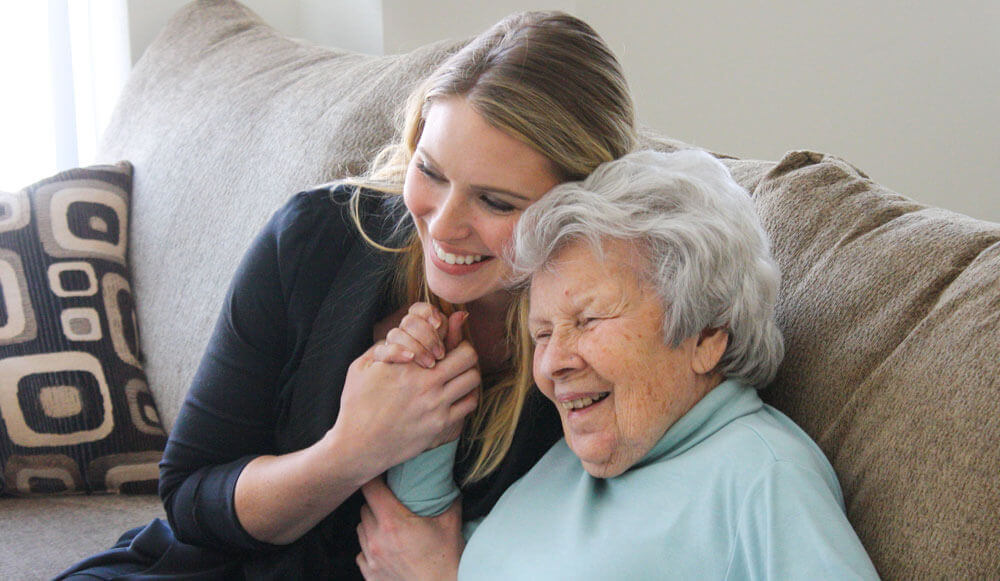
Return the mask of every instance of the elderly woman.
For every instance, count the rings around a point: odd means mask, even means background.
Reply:
[[[534,346],[533,373],[538,388],[558,408],[565,437],[506,493],[472,533],[462,554],[457,576],[467,579],[870,579],[878,576],[846,517],[837,478],[820,449],[786,416],[761,402],[756,390],[772,380],[783,354],[782,340],[773,318],[779,275],[749,198],[720,163],[704,153],[688,151],[671,154],[640,152],[601,166],[587,180],[558,186],[523,214],[515,232],[515,267],[530,280],[528,327]],[[427,501],[447,499],[446,490],[418,491],[420,472],[448,455],[438,448],[395,470],[393,488],[414,507],[434,511]],[[368,555],[389,544],[376,521],[386,513],[383,499],[369,493],[370,510],[359,531],[373,578],[396,566]]]

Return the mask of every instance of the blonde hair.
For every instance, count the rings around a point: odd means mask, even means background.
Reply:
[[[380,152],[365,175],[344,181],[357,187],[351,200],[352,217],[365,239],[380,249],[402,254],[396,274],[398,292],[408,302],[427,301],[449,314],[457,308],[432,294],[426,285],[421,245],[414,229],[404,248],[389,248],[372,239],[363,231],[359,209],[361,187],[401,196],[406,171],[421,135],[428,109],[437,100],[456,96],[464,98],[488,123],[535,149],[551,161],[557,176],[563,181],[584,179],[597,165],[623,156],[636,144],[634,106],[618,61],[597,33],[583,21],[562,12],[522,12],[505,18],[448,58],[409,96],[405,106],[405,117],[400,139]],[[498,380],[493,388],[481,392],[479,405],[466,424],[464,439],[477,456],[464,482],[478,481],[496,469],[508,451],[527,395],[532,388],[530,342],[517,341],[524,328],[517,300],[508,317],[508,341],[513,348],[513,369]]]

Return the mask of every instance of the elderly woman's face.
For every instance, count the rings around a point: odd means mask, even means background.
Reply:
[[[613,240],[605,242],[603,262],[587,243],[574,243],[557,253],[549,267],[533,275],[530,293],[529,330],[536,344],[533,365],[534,379],[541,390],[558,408],[567,442],[590,475],[607,478],[619,475],[643,457],[665,433],[668,428],[720,381],[717,377],[706,375],[721,355],[717,336],[688,338],[675,348],[665,342],[662,331],[663,309],[655,291],[635,273],[642,259],[629,243]]]

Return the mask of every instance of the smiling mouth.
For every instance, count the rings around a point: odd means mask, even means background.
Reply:
[[[480,262],[486,259],[481,255],[458,255],[446,252],[439,246],[436,242],[432,241],[432,246],[435,253],[439,260],[448,264],[468,265]]]
[[[563,402],[560,402],[564,409],[572,411],[586,408],[607,398],[610,394],[610,392],[604,392],[592,397],[585,397]]]

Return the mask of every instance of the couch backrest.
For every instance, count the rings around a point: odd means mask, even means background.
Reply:
[[[392,136],[398,106],[416,83],[457,44],[444,43],[404,55],[379,57],[313,46],[285,38],[240,4],[224,0],[192,3],[176,14],[134,67],[100,148],[101,160],[128,159],[135,166],[131,260],[145,368],[165,426],[171,428],[206,343],[239,258],[270,214],[295,192],[360,170]]]
[[[1000,386],[996,377],[1000,350],[1000,226],[924,206],[884,189],[843,161],[820,154],[794,151],[777,163],[726,159],[735,177],[753,194],[784,275],[777,313],[787,344],[787,357],[765,398],[787,413],[818,441],[836,468],[844,488],[849,515],[882,575],[888,578],[1000,577]],[[135,294],[148,376],[166,425],[172,425],[240,255],[271,212],[295,191],[359,169],[391,136],[395,112],[412,85],[458,45],[440,44],[399,56],[375,57],[307,45],[283,37],[236,2],[213,0],[188,5],[169,24],[136,66],[102,146],[102,160],[128,159],[135,165],[132,258]],[[662,150],[685,146],[652,132],[644,143]]]
[[[775,381],[762,395],[790,416],[818,442],[834,466],[844,490],[848,514],[883,576],[890,578],[997,578],[1000,574],[1000,246],[1000,225],[921,205],[884,188],[847,163],[822,153],[790,152],[751,186],[756,207],[770,236],[783,276],[777,317],[786,342],[786,356]]]

